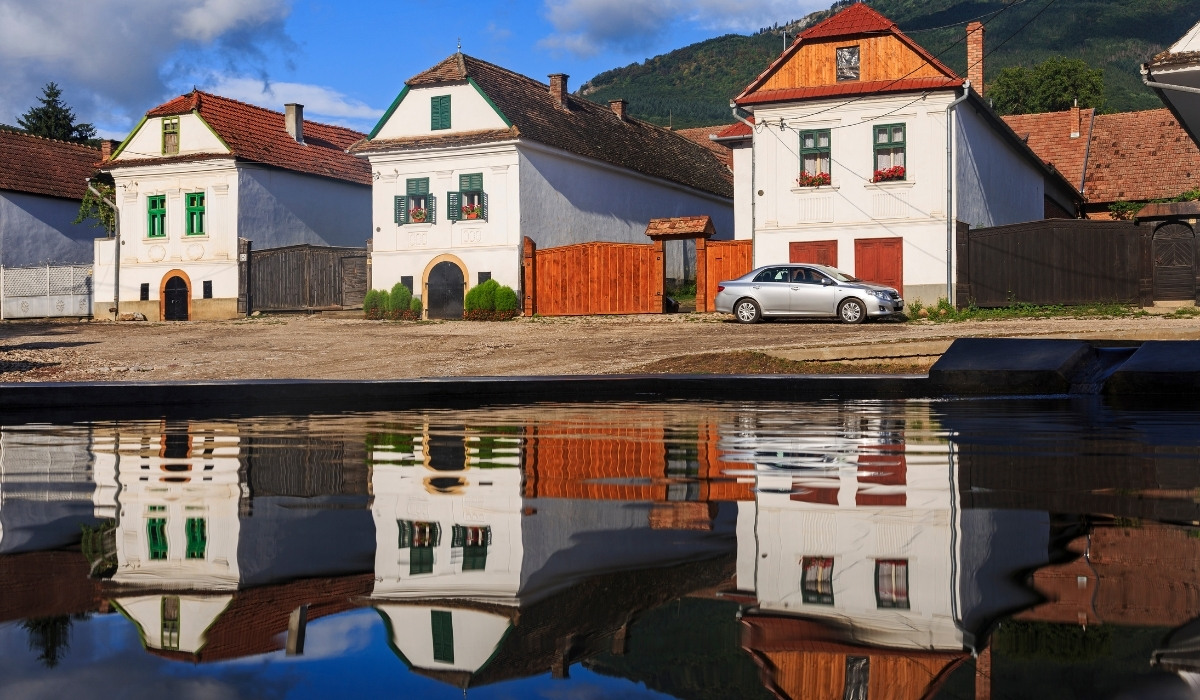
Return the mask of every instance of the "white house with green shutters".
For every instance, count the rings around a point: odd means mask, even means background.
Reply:
[[[593,241],[649,243],[644,233],[651,218],[697,215],[711,215],[719,237],[733,237],[732,178],[729,168],[707,149],[671,131],[627,117],[623,100],[604,107],[567,93],[567,75],[553,74],[548,85],[458,52],[410,80],[367,138],[351,147],[350,152],[369,161],[373,186],[372,286],[381,290],[402,282],[423,299],[430,318],[461,318],[464,290],[488,278],[520,289],[523,239],[528,236],[539,249]]]

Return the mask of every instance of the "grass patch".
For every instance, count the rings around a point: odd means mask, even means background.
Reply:
[[[793,361],[754,351],[735,351],[731,352],[701,353],[657,360],[635,368],[633,373],[731,374],[925,374],[937,358],[919,359],[904,358],[893,362],[883,362],[875,360],[850,362],[844,361]]]
[[[1148,312],[1136,306],[1114,303],[1097,303],[1073,306],[1015,303],[1000,308],[981,308],[973,306],[958,310],[943,297],[933,306],[926,306],[918,300],[910,304],[906,310],[906,315],[910,321],[955,322],[974,320],[978,321],[1026,318],[1035,319],[1056,318],[1114,318],[1148,316]]]

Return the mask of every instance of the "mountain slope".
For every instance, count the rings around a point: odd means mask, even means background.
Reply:
[[[977,19],[986,23],[985,68],[988,79],[1009,65],[1031,66],[1055,54],[1079,59],[1104,70],[1106,92],[1103,111],[1125,111],[1162,107],[1157,97],[1140,83],[1139,65],[1178,39],[1200,19],[1200,0],[918,0],[868,0],[869,5],[894,21],[907,34],[960,74],[965,74],[965,23]],[[688,127],[731,122],[728,102],[769,65],[784,49],[784,31],[790,37],[850,3],[840,1],[831,8],[778,28],[766,29],[752,36],[728,35],[703,41],[638,63],[600,73],[582,86],[579,93],[596,102],[622,98],[629,101],[629,114],[658,124]]]

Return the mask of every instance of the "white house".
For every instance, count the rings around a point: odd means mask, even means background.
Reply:
[[[92,259],[92,242],[95,232],[89,224],[74,224],[86,186],[85,180],[93,174],[101,156],[100,149],[82,144],[54,140],[0,128],[0,264],[3,268],[60,263],[90,263]]]
[[[344,152],[363,135],[345,128],[303,120],[303,105],[290,104],[284,114],[195,90],[151,109],[102,167],[115,180],[121,245],[120,258],[114,257],[113,239],[98,239],[94,245],[96,316],[107,317],[119,283],[120,313],[142,312],[151,320],[224,319],[239,315],[239,286],[245,282],[239,268],[240,240],[248,240],[255,250],[298,244],[363,246],[370,235],[370,177],[366,164]]]
[[[523,237],[531,238],[539,249],[589,241],[646,242],[645,230],[650,218],[711,215],[719,236],[732,232],[732,193],[729,170],[713,152],[675,133],[627,116],[623,100],[604,107],[568,93],[566,74],[553,74],[548,85],[458,52],[410,80],[370,134],[350,151],[369,160],[374,180],[372,274],[376,289],[402,282],[424,299],[429,317],[461,317],[463,290],[489,278],[520,289]]]
[[[735,148],[739,210],[748,209],[749,230],[739,225],[737,236],[753,240],[755,265],[797,260],[832,264],[861,277],[900,288],[906,298],[931,302],[941,297],[953,299],[955,222],[982,227],[1076,214],[1079,195],[1070,183],[1040,160],[982,100],[982,24],[968,26],[971,81],[964,80],[897,29],[895,24],[861,2],[802,32],[788,49],[733,101],[752,142],[750,163],[738,162],[737,133],[727,135]]]
[[[1193,141],[1200,145],[1200,24],[1199,22],[1174,44],[1142,66],[1141,71],[1145,83],[1155,91],[1187,131]]]

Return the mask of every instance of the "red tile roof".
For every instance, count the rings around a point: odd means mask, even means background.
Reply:
[[[1089,108],[1057,112],[1007,116],[1001,117],[1017,135],[1026,141],[1029,147],[1044,161],[1053,166],[1078,190],[1082,184],[1085,155],[1090,137],[1094,110]],[[1079,134],[1074,138],[1070,137],[1073,132]]]
[[[232,156],[238,160],[263,164],[293,171],[369,185],[371,180],[369,163],[346,153],[347,148],[364,137],[362,133],[341,127],[303,120],[303,144],[299,143],[288,134],[283,113],[197,90],[193,90],[148,111],[146,117],[172,116],[196,112],[230,148]],[[108,169],[134,165],[197,160],[197,155],[182,155],[173,157],[111,160],[105,162],[104,167]]]
[[[703,215],[651,219],[647,225],[646,235],[652,238],[672,238],[696,236],[711,237],[715,232],[711,217]]]
[[[915,92],[958,87],[963,84],[962,78],[917,78],[883,81],[849,82],[839,84],[754,92],[737,100],[739,105],[747,105],[786,101],[858,95]]]
[[[715,141],[711,137],[719,133],[724,128],[720,125],[703,127],[683,129],[676,129],[675,133],[702,146],[715,154],[727,167],[732,168],[732,154],[728,147]]]
[[[963,82],[952,70],[898,29],[896,24],[860,1],[829,18],[801,32],[789,47],[734,100],[738,104],[747,104],[795,99],[805,99],[876,92],[889,92],[957,87]],[[753,94],[768,78],[806,43],[821,39],[856,36],[880,33],[891,34],[921,57],[924,61],[944,75],[945,79],[926,79],[908,80],[902,77],[894,81],[874,81],[870,83],[857,83],[858,88],[869,85],[877,86],[881,83],[931,81],[927,87],[910,87],[894,90],[878,87],[854,90],[855,85],[845,84],[802,89],[825,90],[791,97],[780,96],[774,99],[755,99]],[[783,93],[789,91],[772,91]]]
[[[751,127],[742,122],[735,122],[735,123],[724,127],[715,135],[719,139],[731,139],[751,136],[752,132]],[[754,123],[754,118],[753,116],[746,118],[750,123]]]
[[[601,106],[575,95],[566,95],[567,109],[561,106],[546,84],[470,56],[455,54],[406,82],[411,87],[472,79],[513,126],[509,136],[538,143],[729,198],[733,197],[732,172],[712,151],[664,128],[632,118],[619,119],[607,105]],[[463,144],[464,134],[407,139],[363,140],[350,150],[357,154]],[[494,132],[484,132],[479,139],[494,140]]]
[[[6,190],[78,200],[82,199],[86,186],[84,180],[94,174],[101,150],[86,145],[44,138],[20,132],[0,129],[0,190]]]
[[[1200,151],[1169,110],[1163,108],[1136,112],[1098,115],[1094,127],[1084,194],[1089,202],[1136,201],[1175,196],[1190,189],[1200,187]]]

